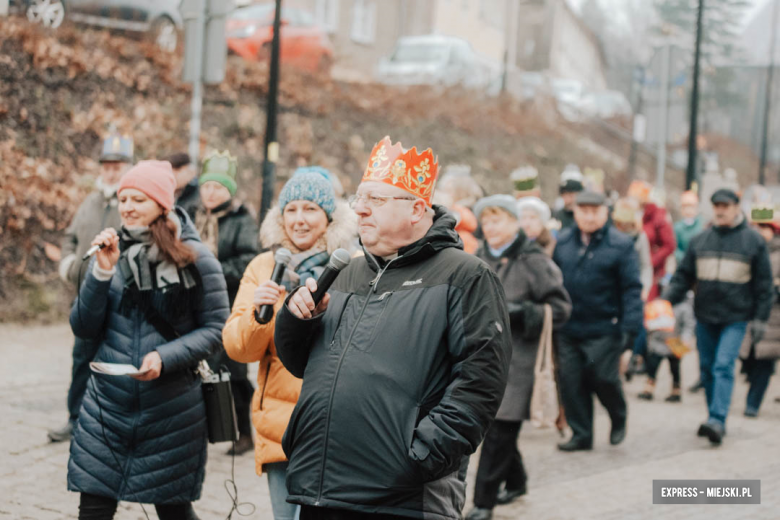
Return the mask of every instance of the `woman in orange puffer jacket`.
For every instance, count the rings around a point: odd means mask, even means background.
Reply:
[[[260,238],[263,245],[268,251],[257,256],[246,269],[230,316],[223,330],[223,343],[229,357],[242,363],[259,362],[258,385],[252,400],[252,421],[257,433],[255,448],[256,470],[258,474],[267,473],[273,511],[275,520],[293,520],[297,506],[287,503],[285,480],[287,462],[281,446],[281,440],[300,393],[302,381],[291,375],[283,366],[277,355],[274,343],[275,318],[263,325],[255,320],[255,310],[266,304],[273,304],[276,311],[280,308],[288,291],[304,282],[309,277],[318,278],[333,251],[341,247],[349,249],[356,234],[356,217],[344,201],[337,201],[328,177],[320,168],[300,168],[284,187],[279,197],[279,204],[270,210],[261,227]],[[280,286],[270,280],[274,265],[274,251],[284,246],[294,254]]]

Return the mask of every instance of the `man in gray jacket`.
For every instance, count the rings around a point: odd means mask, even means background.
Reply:
[[[61,245],[62,257],[59,267],[59,272],[61,279],[76,289],[79,281],[83,280],[89,261],[81,261],[92,241],[99,232],[108,227],[119,229],[121,222],[119,217],[116,193],[120,178],[132,166],[133,142],[130,138],[114,134],[104,140],[100,160],[100,173],[93,192],[83,201],[65,232]],[[83,348],[78,348],[74,345],[73,356],[72,379],[68,394],[67,402],[69,417],[67,424],[58,429],[49,431],[48,436],[51,442],[62,442],[70,439],[71,433],[77,418],[90,373],[89,360],[80,358],[76,353],[90,350]],[[86,340],[75,338],[76,344]]]
[[[290,295],[277,316],[274,341],[280,360],[293,375],[303,378],[302,390],[281,444],[290,461],[287,473],[288,501],[301,505],[301,520],[335,520],[425,518],[460,520],[465,498],[465,479],[469,456],[477,449],[498,409],[505,389],[512,346],[509,319],[501,282],[484,262],[464,252],[453,219],[443,207],[430,205],[437,169],[431,150],[418,154],[415,149],[406,152],[386,138],[376,146],[352,204],[359,218],[359,232],[366,256],[355,258],[341,273],[318,307],[311,298],[317,284],[312,280]]]

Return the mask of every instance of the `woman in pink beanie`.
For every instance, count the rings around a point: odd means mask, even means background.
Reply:
[[[92,374],[73,435],[68,470],[68,489],[80,493],[79,519],[112,519],[119,501],[154,504],[160,520],[198,520],[191,503],[200,497],[205,471],[207,445],[206,413],[199,379],[192,369],[221,348],[221,331],[229,313],[227,291],[220,264],[200,240],[192,223],[181,208],[174,208],[175,179],[169,162],[141,161],[121,178],[118,193],[121,230],[104,229],[91,244],[103,246],[88,271],[70,315],[71,328],[77,337],[94,339],[95,350],[81,354],[95,362],[130,364],[140,369],[130,377]]]

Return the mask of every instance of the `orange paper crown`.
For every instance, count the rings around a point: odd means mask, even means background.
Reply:
[[[372,152],[365,172],[361,182],[371,181],[382,182],[402,189],[417,197],[423,199],[430,207],[438,172],[438,163],[430,148],[418,154],[416,147],[405,152],[400,142],[392,145],[391,137],[387,136],[376,144]]]

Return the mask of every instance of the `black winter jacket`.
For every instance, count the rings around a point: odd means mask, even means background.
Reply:
[[[563,334],[583,338],[591,338],[610,335],[618,335],[623,332],[636,333],[641,329],[643,321],[643,306],[641,298],[642,285],[640,280],[638,256],[631,238],[608,224],[593,235],[587,248],[582,241],[578,226],[567,229],[560,235],[552,258],[560,268],[563,275],[564,285],[572,301],[572,312],[569,322],[560,330]]]
[[[690,288],[695,289],[694,310],[697,320],[709,324],[725,324],[751,320],[768,321],[774,299],[773,278],[771,265],[766,242],[759,233],[749,227],[744,219],[736,227],[713,227],[706,229],[692,239],[682,262],[678,267],[664,296],[673,304],[681,302]]]
[[[83,492],[126,501],[159,504],[189,503],[199,498],[205,473],[207,450],[206,412],[199,379],[192,372],[197,363],[221,348],[221,331],[229,313],[225,283],[219,263],[199,240],[196,230],[181,208],[176,208],[182,223],[182,240],[197,252],[195,265],[201,277],[203,293],[192,314],[172,324],[181,337],[169,342],[164,339],[136,307],[128,317],[118,311],[125,283],[120,268],[110,281],[99,281],[89,270],[70,315],[71,326],[76,337],[91,339],[76,345],[96,350],[82,353],[95,361],[140,365],[145,355],[156,349],[163,361],[163,374],[155,381],[141,382],[128,377],[94,375],[89,381],[71,443],[67,482],[69,491]]]
[[[259,252],[258,236],[259,232],[257,224],[254,218],[244,205],[240,205],[218,220],[218,252],[217,256],[225,276],[230,304],[232,305],[239,288],[245,269]]]
[[[511,336],[503,289],[497,277],[484,262],[462,251],[462,243],[454,229],[455,221],[437,206],[435,223],[423,239],[399,251],[400,256],[382,266],[371,254],[354,259],[335,281],[328,310],[313,320],[297,320],[284,305],[276,317],[275,342],[280,359],[292,374],[303,379],[302,391],[281,444],[288,458],[287,485],[293,503],[370,513],[382,513],[422,519],[459,519],[465,500],[465,478],[469,455],[475,452],[497,411],[504,392],[511,353]]]

